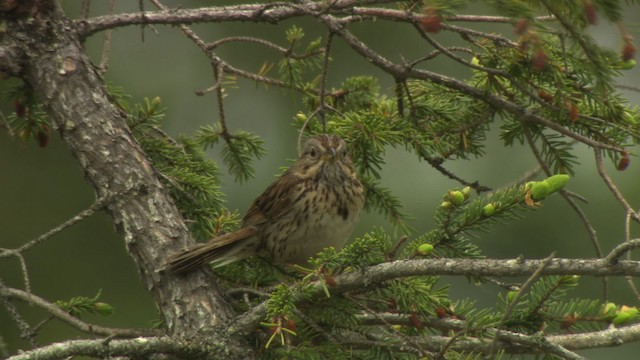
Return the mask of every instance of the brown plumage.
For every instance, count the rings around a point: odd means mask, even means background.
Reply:
[[[211,261],[217,267],[258,254],[266,254],[276,264],[304,264],[308,259],[327,247],[332,246],[339,249],[344,245],[355,225],[363,207],[364,200],[362,188],[347,152],[346,143],[339,136],[323,134],[309,138],[305,144],[297,162],[264,191],[252,204],[243,219],[243,226],[236,231],[216,237],[206,243],[199,244],[169,258],[164,268],[173,272],[188,272]]]

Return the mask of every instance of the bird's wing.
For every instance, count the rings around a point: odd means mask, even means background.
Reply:
[[[225,260],[233,259],[234,250],[243,250],[234,244],[256,235],[257,229],[253,226],[247,226],[226,234],[217,237],[206,243],[200,243],[195,245],[188,249],[169,257],[163,266],[161,270],[168,270],[175,273],[181,273],[191,271],[212,261],[216,262],[218,266],[226,264]]]
[[[243,219],[244,226],[258,226],[268,221],[272,221],[287,213],[287,211],[294,201],[294,196],[295,192],[292,188],[301,180],[289,170],[282,175],[279,179],[272,184],[257,198],[253,202]]]

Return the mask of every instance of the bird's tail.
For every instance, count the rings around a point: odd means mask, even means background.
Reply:
[[[198,244],[168,258],[161,270],[176,273],[183,273],[191,271],[211,262],[215,267],[225,265],[229,263],[243,259],[254,253],[257,246],[254,242],[256,231],[255,227],[244,227],[233,232],[216,237],[206,243]]]

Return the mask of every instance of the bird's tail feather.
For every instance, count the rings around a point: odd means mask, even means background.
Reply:
[[[256,232],[255,227],[244,227],[233,232],[219,236],[206,243],[198,244],[194,246],[168,258],[162,269],[168,271],[175,273],[185,273],[196,269],[208,263],[212,262],[215,267],[221,266],[246,257],[251,254],[254,246],[251,241]]]

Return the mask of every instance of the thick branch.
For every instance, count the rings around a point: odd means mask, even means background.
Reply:
[[[574,275],[597,276],[640,276],[640,261],[620,261],[615,264],[609,264],[605,259],[554,259],[542,266],[547,260],[535,260],[513,259],[504,260],[496,259],[418,259],[416,260],[401,260],[374,265],[361,270],[343,274],[335,277],[335,286],[330,287],[331,293],[342,293],[354,290],[362,290],[388,280],[412,276],[437,276],[448,275],[452,276],[503,277],[510,277],[529,276],[541,268],[541,275]],[[240,316],[229,329],[229,333],[246,332],[253,330],[264,317],[266,309],[266,301]],[[312,287],[313,291],[307,294],[317,296],[324,296],[324,285],[316,282]]]
[[[142,337],[133,339],[108,341],[102,340],[70,340],[45,346],[10,357],[6,360],[30,360],[34,359],[45,360],[65,359],[70,357],[85,356],[100,358],[122,357],[137,358],[146,358],[152,355],[161,354],[175,355],[186,358],[215,359],[225,355],[222,351],[213,356],[210,345],[199,347],[166,337]]]
[[[322,14],[318,16],[321,21],[345,41],[355,51],[372,64],[391,75],[397,79],[411,78],[425,80],[460,91],[497,108],[507,111],[522,121],[532,122],[544,126],[573,139],[598,149],[604,149],[622,152],[621,148],[596,141],[577,133],[532,112],[511,101],[499,96],[488,93],[483,90],[469,85],[462,81],[433,72],[419,69],[415,69],[392,62],[380,54],[374,51],[350,32],[334,17]]]
[[[99,17],[80,21],[80,32],[84,37],[102,29],[139,24],[182,24],[194,22],[248,21],[275,23],[293,17],[310,15],[318,17],[330,31],[337,33],[342,39],[358,53],[374,65],[397,79],[406,79],[411,78],[431,81],[464,93],[510,113],[520,120],[536,123],[595,148],[623,152],[618,147],[596,141],[566,128],[541,116],[530,112],[519,105],[497,95],[493,95],[458,80],[425,70],[417,69],[392,62],[374,51],[344,28],[343,22],[329,14],[357,14],[361,16],[380,16],[392,20],[416,23],[417,15],[390,9],[369,9],[356,6],[396,1],[378,0],[359,1],[355,0],[336,0],[328,6],[322,2],[307,2],[302,6],[289,3],[281,3],[259,4],[204,8],[191,10],[167,10],[159,12],[150,12]]]
[[[205,22],[240,21],[277,23],[290,18],[328,10],[326,3],[322,2],[313,3],[308,6],[302,7],[295,4],[284,2],[275,2],[271,3],[256,4],[188,9],[179,9],[154,12],[134,13],[102,16],[89,19],[83,19],[77,22],[79,33],[82,37],[89,36],[97,32],[117,27],[145,24],[161,24],[172,25]],[[330,10],[335,12],[363,5],[399,2],[399,0],[337,0],[331,2]]]
[[[1,40],[3,47],[19,46],[24,55],[20,75],[46,107],[47,114],[78,161],[88,181],[94,188],[99,199],[114,199],[106,205],[107,212],[113,217],[117,230],[123,235],[126,245],[140,272],[141,278],[156,302],[170,333],[187,337],[202,336],[231,317],[232,313],[211,278],[211,272],[205,269],[190,274],[188,279],[169,274],[161,274],[156,271],[164,261],[167,255],[186,247],[193,242],[180,214],[168,192],[160,182],[158,175],[126,125],[127,115],[114,105],[101,79],[86,55],[72,23],[64,17],[56,2],[44,2],[52,7],[42,7],[32,21],[17,19],[5,21],[6,29]],[[229,358],[243,358],[251,357],[241,339],[225,339]]]

